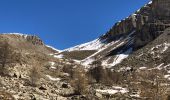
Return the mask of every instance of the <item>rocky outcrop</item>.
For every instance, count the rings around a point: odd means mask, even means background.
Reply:
[[[156,38],[157,37],[167,28],[170,27],[170,0],[153,0],[153,1],[149,3],[137,11],[133,14],[123,20],[122,20],[114,25],[105,35],[101,36],[101,39],[107,39],[109,43],[110,42],[113,41],[116,37],[121,35],[122,36],[129,34],[133,31],[135,31],[134,44],[133,43],[134,49],[135,50],[136,50],[145,45]]]
[[[28,36],[22,36],[26,38],[25,39],[35,45],[44,45],[43,41],[39,38],[39,37],[30,35]]]
[[[165,20],[170,18],[170,0],[153,0],[152,6],[152,10],[154,18],[158,19]]]

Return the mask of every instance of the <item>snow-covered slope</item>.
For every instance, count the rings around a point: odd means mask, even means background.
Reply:
[[[53,50],[58,52],[59,53],[63,51],[61,50],[57,49],[49,45],[46,45],[46,47],[51,48]]]
[[[151,36],[151,38],[149,37],[148,41],[147,39],[148,37],[143,36],[143,37],[138,34],[144,34],[141,32],[137,32],[140,30],[145,30],[147,29],[142,29],[142,26],[149,21],[149,17],[151,17],[150,19],[152,20],[152,4],[153,2],[151,1],[143,7],[124,19],[118,22],[105,34],[97,39],[94,40],[83,44],[77,45],[77,46],[66,49],[63,51],[69,52],[78,51],[89,50],[94,50],[96,51],[79,62],[85,66],[90,66],[93,62],[97,60],[102,62],[102,65],[108,67],[115,66],[120,63],[130,55],[135,50],[140,48],[138,47],[141,47],[145,45],[154,39],[152,37],[156,38],[154,37],[156,36]],[[154,35],[152,33],[148,35]],[[151,23],[153,23],[151,20],[150,24]],[[154,25],[153,28],[155,27]],[[146,30],[149,31],[151,30]],[[139,44],[138,42],[139,40]]]
[[[99,38],[97,39],[96,39],[92,41],[82,44],[78,45],[77,46],[66,49],[63,51],[69,51],[82,50],[97,50],[101,49],[101,46],[102,48],[105,44],[105,41],[104,40],[100,40]]]

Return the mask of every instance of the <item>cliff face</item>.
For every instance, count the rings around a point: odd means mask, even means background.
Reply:
[[[30,36],[32,35],[28,36],[25,37],[27,41],[32,42],[32,44],[37,45],[44,45],[43,41],[38,37],[36,36]]]
[[[109,43],[110,42],[114,39],[115,36],[120,35],[125,35],[130,33],[133,31],[135,31],[134,45],[133,43],[134,48],[133,49],[135,50],[145,45],[149,42],[153,40],[161,34],[166,28],[170,27],[170,0],[154,0],[152,1],[133,14],[131,15],[127,18],[115,24],[105,35],[100,38],[103,39],[107,39]]]
[[[152,10],[154,17],[160,19],[165,19],[163,20],[168,19],[169,19],[170,15],[170,0],[153,0],[152,6]]]

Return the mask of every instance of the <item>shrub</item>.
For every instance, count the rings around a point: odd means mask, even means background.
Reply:
[[[40,73],[38,67],[33,66],[31,70],[30,71],[30,76],[29,74],[30,78],[30,85],[32,86],[36,86],[40,77]]]
[[[70,83],[71,83],[71,86],[73,86],[75,90],[75,93],[79,95],[81,94],[85,94],[87,91],[88,80],[85,74],[84,70],[78,68],[76,69],[75,70],[73,76],[73,78]]]

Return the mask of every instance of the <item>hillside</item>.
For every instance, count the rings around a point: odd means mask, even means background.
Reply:
[[[12,33],[0,34],[0,100],[169,100],[170,98],[170,21],[170,0],[153,0],[145,5],[137,11],[126,18],[118,22],[105,34],[92,41],[63,50],[59,50],[45,44],[39,37],[35,36],[17,33]]]
[[[168,16],[169,16],[169,1],[167,0],[161,0],[163,1],[157,0],[153,0],[137,11],[135,13],[115,24],[108,32],[97,39],[93,41],[83,44],[63,50],[69,52],[66,54],[73,52],[73,51],[80,52],[84,50],[92,51],[96,50],[96,52],[91,52],[91,55],[83,56],[83,61],[81,58],[81,62],[86,66],[87,66],[93,62],[93,61],[98,60],[102,61],[103,65],[106,66],[111,67],[116,65],[126,58],[133,52],[138,50],[146,45],[155,39],[161,34],[163,33],[166,28],[170,27],[170,20]],[[168,13],[160,13],[164,11]],[[162,6],[166,6],[167,7],[162,7]]]

